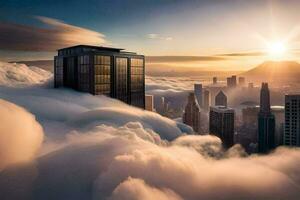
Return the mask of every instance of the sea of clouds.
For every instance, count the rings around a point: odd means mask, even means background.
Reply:
[[[0,65],[0,120],[0,199],[57,199],[106,199],[113,200],[117,199],[132,200],[174,200],[185,199],[189,200],[212,199],[299,199],[300,191],[300,152],[298,148],[290,149],[281,147],[268,155],[256,155],[248,156],[238,144],[225,152],[222,148],[221,141],[217,138],[209,135],[203,136],[189,135],[192,133],[189,127],[151,112],[141,110],[104,96],[95,96],[66,89],[52,89],[52,74],[43,70],[19,64],[0,63]],[[12,80],[10,73],[14,74]]]

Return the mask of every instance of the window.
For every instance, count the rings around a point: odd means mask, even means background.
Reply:
[[[85,55],[83,56],[79,56],[78,59],[78,74],[79,90],[82,91],[89,92],[89,71],[90,73],[89,69],[90,65],[89,59],[89,55]]]
[[[127,83],[127,73],[128,75],[127,68],[127,58],[116,58],[116,98],[121,100],[125,102],[128,102]]]
[[[56,57],[55,60],[55,87],[63,86],[63,58],[61,57]]]
[[[131,92],[131,104],[136,106],[143,107],[144,105],[144,60],[142,59],[132,58],[131,61],[130,72],[131,82],[130,86]]]
[[[95,94],[104,94],[109,95],[111,91],[111,57],[109,56],[94,55],[94,70],[95,78],[94,76],[95,82]]]

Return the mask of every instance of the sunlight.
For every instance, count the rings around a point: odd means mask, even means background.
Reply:
[[[287,50],[287,49],[284,43],[282,42],[271,42],[273,43],[269,43],[267,47],[267,50],[270,56],[272,56],[274,58],[282,58],[285,54]]]

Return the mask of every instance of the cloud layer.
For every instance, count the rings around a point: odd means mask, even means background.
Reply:
[[[36,17],[40,22],[49,27],[45,28],[18,24],[6,23],[0,23],[0,49],[5,50],[37,51],[55,51],[60,48],[80,44],[100,45],[106,43],[105,36],[101,33],[84,28],[68,24],[62,21],[50,18],[37,16],[39,17]]]
[[[17,163],[12,166],[3,165],[0,175],[0,199],[112,199],[155,199],[162,200],[169,199],[174,200],[185,199],[189,200],[208,199],[298,199],[300,192],[300,156],[299,149],[280,148],[268,155],[260,156],[247,156],[238,144],[225,152],[222,147],[221,142],[218,138],[210,136],[186,135],[188,128],[178,124],[173,121],[152,113],[133,108],[118,101],[105,97],[98,97],[65,89],[51,89],[49,85],[37,85],[33,82],[31,86],[15,87],[1,86],[0,97],[24,107],[36,116],[38,121],[44,129],[45,139],[40,149],[36,144],[37,155],[31,160],[34,154],[30,154],[26,163]],[[21,137],[26,138],[27,133],[34,138],[21,140],[24,146],[28,145],[32,148],[32,141],[37,141],[34,136],[42,134],[40,125],[35,121],[33,116],[15,105],[5,102],[0,102],[1,118],[8,119],[10,123],[5,123],[6,128],[0,131],[1,141],[9,141],[10,135],[17,135],[10,141],[16,145]],[[8,150],[19,149],[18,155],[23,155],[24,149],[12,145],[7,145]],[[8,151],[1,151],[0,155],[10,157]],[[11,107],[8,112],[3,111],[2,105]],[[12,126],[20,125],[29,129],[16,129]]]

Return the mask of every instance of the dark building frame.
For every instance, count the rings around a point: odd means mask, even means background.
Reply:
[[[120,100],[124,102],[141,108],[145,108],[145,57],[132,52],[127,52],[122,49],[105,47],[101,47],[85,45],[80,45],[58,50],[58,55],[54,57],[54,86],[59,87],[63,86],[72,88],[79,91],[88,92],[94,95],[98,95],[103,94]]]

